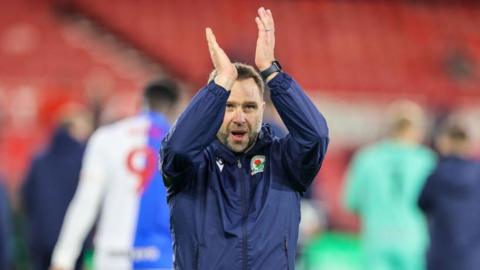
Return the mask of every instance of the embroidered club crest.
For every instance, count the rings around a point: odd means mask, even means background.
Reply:
[[[264,171],[265,161],[265,156],[263,155],[255,155],[251,160],[250,166],[251,170],[251,175],[255,175],[257,173],[262,172]]]

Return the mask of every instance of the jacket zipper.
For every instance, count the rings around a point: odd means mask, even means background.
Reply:
[[[287,237],[285,237],[284,242],[284,247],[287,263],[287,270],[289,270],[290,269],[289,264],[288,248],[288,242]]]
[[[248,268],[248,256],[247,251],[248,245],[247,241],[248,241],[247,231],[248,209],[247,197],[245,183],[245,179],[242,179],[241,185],[242,193],[242,206],[243,210],[242,223],[242,237],[243,235],[242,244],[242,256],[243,270],[247,270]],[[240,158],[237,162],[238,168],[241,170],[242,166]],[[242,171],[242,177],[243,175],[243,169]]]
[[[195,249],[195,264],[194,262],[195,268],[193,269],[197,270],[201,269],[199,267],[199,246],[197,245]]]

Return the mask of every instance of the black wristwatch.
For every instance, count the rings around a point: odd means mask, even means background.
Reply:
[[[279,62],[275,60],[276,61],[273,61],[270,67],[260,72],[261,77],[265,80],[272,74],[276,72],[281,72],[282,70],[282,68]]]

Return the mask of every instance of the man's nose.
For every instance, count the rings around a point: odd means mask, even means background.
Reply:
[[[240,110],[236,110],[233,120],[234,123],[240,125],[245,123],[246,121],[245,112],[244,114],[243,110],[239,109]]]

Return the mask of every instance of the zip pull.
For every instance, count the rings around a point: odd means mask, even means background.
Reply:
[[[242,165],[240,160],[237,160],[237,164],[238,168],[242,168]]]

